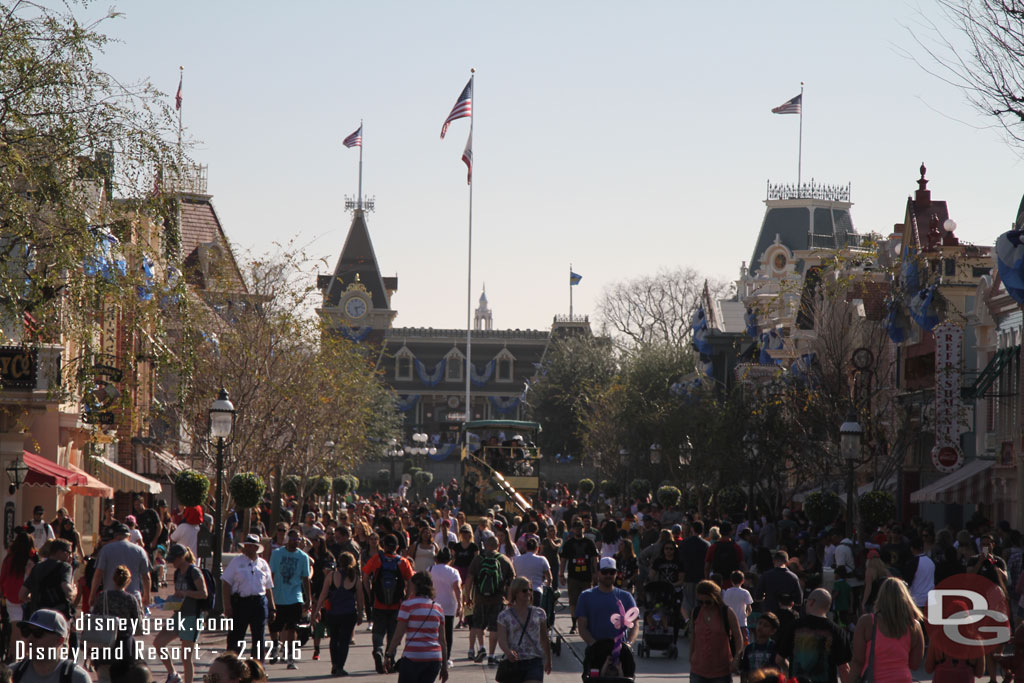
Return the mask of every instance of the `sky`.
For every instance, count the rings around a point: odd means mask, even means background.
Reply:
[[[176,0],[173,4],[134,0],[116,5],[125,15],[105,25],[113,39],[98,63],[122,80],[148,78],[172,99],[184,66],[183,119],[196,161],[209,165],[209,191],[223,225],[239,252],[263,253],[292,238],[334,267],[350,222],[343,200],[357,193],[358,151],[340,144],[364,120],[364,193],[377,199],[368,220],[381,272],[399,277],[395,325],[461,329],[466,325],[468,190],[462,156],[470,120],[454,121],[444,141],[438,138],[442,123],[475,67],[472,305],[485,285],[497,329],[547,329],[554,315],[569,312],[569,265],[584,278],[573,290],[575,314],[592,314],[603,289],[612,283],[686,265],[712,277],[733,280],[750,257],[764,211],[766,182],[796,182],[799,117],[770,114],[805,85],[803,127],[803,179],[851,186],[855,229],[888,234],[902,216],[924,161],[934,199],[947,200],[961,240],[988,245],[1014,220],[1023,189],[1021,159],[997,128],[971,108],[960,91],[928,73],[913,57],[932,67],[910,30],[932,39],[928,25],[945,23],[933,1],[720,3],[674,1],[406,2]],[[94,3],[81,14],[94,17],[108,6]]]

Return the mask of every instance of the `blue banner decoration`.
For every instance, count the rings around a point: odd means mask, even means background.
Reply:
[[[432,460],[438,462],[445,460],[458,450],[458,444],[452,443],[448,443],[436,449],[438,453],[427,456]]]
[[[491,396],[489,398],[492,408],[496,413],[504,415],[512,412],[517,409],[521,401],[521,397],[512,397],[506,398]]]
[[[145,257],[142,264],[143,276],[143,283],[137,286],[137,295],[140,300],[145,301],[152,300],[153,296],[152,288],[154,280],[154,273],[153,271],[154,263],[149,257]]]
[[[914,248],[907,248],[903,261],[901,265],[900,283],[904,291],[912,295],[916,294],[921,288],[918,265]]]
[[[937,288],[933,285],[918,292],[912,299],[910,305],[910,314],[914,321],[924,330],[930,331],[938,324],[939,320],[934,309],[934,298]]]
[[[489,382],[493,375],[495,367],[495,361],[491,359],[484,367],[484,371],[481,373],[477,371],[475,364],[470,363],[470,378],[471,382],[474,386],[481,387],[485,385]]]
[[[886,328],[888,335],[892,342],[899,344],[905,341],[907,337],[907,321],[902,309],[895,301],[889,302],[889,310],[886,319]]]
[[[88,277],[98,275],[111,282],[116,275],[127,276],[127,262],[122,258],[114,254],[114,249],[120,246],[120,241],[111,234],[101,232],[96,235],[97,239],[96,248],[92,254],[86,257],[83,263],[83,271]]]
[[[338,329],[341,335],[347,339],[356,342],[360,342],[366,339],[372,330],[372,326],[350,327],[342,325]]]
[[[754,339],[757,339],[759,334],[759,327],[756,313],[752,308],[748,307],[744,315],[744,322],[747,335]]]
[[[442,381],[446,365],[446,359],[442,358],[434,368],[433,373],[428,373],[424,364],[420,360],[415,360],[415,367],[420,380],[426,387],[434,387]]]
[[[1010,297],[1019,304],[1024,304],[1024,231],[1018,230],[1011,230],[1001,235],[996,241],[995,249],[999,276]]]
[[[707,355],[711,355],[713,350],[711,345],[707,338],[709,329],[705,313],[703,307],[698,307],[691,319],[691,327],[693,335],[692,343],[694,347],[700,354]]]
[[[759,360],[760,364],[781,364],[781,360],[773,359],[768,352],[774,350],[779,350],[784,348],[784,340],[775,329],[766,332],[761,335],[761,346]]]
[[[396,408],[401,412],[408,412],[414,408],[418,403],[420,399],[420,395],[401,395],[396,401]]]

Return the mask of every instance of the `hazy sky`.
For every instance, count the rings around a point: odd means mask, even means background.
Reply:
[[[935,199],[947,199],[961,239],[989,245],[1014,217],[1024,186],[1019,158],[956,90],[926,73],[904,53],[922,55],[906,28],[942,20],[932,2],[600,2],[306,2],[135,1],[117,5],[127,15],[107,25],[107,33],[123,42],[109,47],[101,65],[123,79],[149,77],[172,98],[184,65],[184,121],[190,135],[201,141],[194,156],[209,167],[209,190],[229,236],[239,248],[262,252],[293,236],[334,265],[350,222],[343,196],[356,194],[358,151],[340,144],[364,120],[364,191],[378,201],[369,223],[381,270],[399,278],[396,325],[465,326],[467,202],[466,172],[460,160],[470,121],[453,122],[445,141],[438,139],[441,125],[475,66],[473,305],[484,282],[499,328],[547,328],[554,314],[568,312],[568,263],[584,278],[574,290],[576,313],[591,313],[603,287],[612,282],[683,264],[731,280],[752,250],[763,213],[766,181],[795,182],[799,117],[772,115],[769,110],[795,95],[805,80],[803,177],[851,186],[856,230],[888,232],[899,221],[924,160]]]

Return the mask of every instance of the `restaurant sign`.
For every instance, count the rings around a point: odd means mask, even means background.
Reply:
[[[37,360],[37,354],[35,350],[31,350],[18,346],[0,346],[0,389],[30,389],[36,386]]]
[[[963,329],[949,321],[934,327],[933,333],[935,341],[935,380],[934,429],[935,445],[931,453],[932,462],[937,471],[945,473],[953,472],[963,465],[964,456],[959,444],[961,431],[959,417],[961,406],[961,372],[960,368],[963,343]]]

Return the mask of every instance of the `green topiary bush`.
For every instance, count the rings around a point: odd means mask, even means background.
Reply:
[[[616,480],[606,480],[601,482],[600,487],[601,490],[606,497],[615,498],[621,495],[622,486],[620,482]]]
[[[736,486],[729,486],[721,489],[715,496],[714,501],[719,514],[730,514],[741,511],[746,501],[746,494],[742,489]]]
[[[313,477],[307,486],[307,494],[315,496],[325,496],[329,494],[331,489],[331,480],[328,476],[320,476]]]
[[[296,475],[287,475],[282,482],[282,493],[289,496],[298,496],[301,483],[301,479]]]
[[[652,486],[649,480],[637,478],[630,483],[630,493],[632,498],[642,498],[646,496],[651,492]]]
[[[588,478],[582,478],[578,483],[578,489],[582,494],[587,495],[591,493],[595,489],[595,484],[593,480]]]
[[[865,528],[873,530],[894,518],[896,513],[896,505],[894,497],[891,492],[875,490],[864,494],[859,500],[859,514]]]
[[[835,521],[842,509],[842,502],[838,495],[831,491],[816,491],[809,494],[804,500],[803,509],[808,518],[815,526],[822,527]]]
[[[242,508],[252,508],[258,506],[262,500],[266,487],[264,480],[258,474],[251,472],[245,472],[234,475],[228,485],[229,492],[237,507]]]
[[[678,504],[682,495],[680,489],[675,486],[669,485],[664,485],[658,488],[657,495],[658,502],[664,507],[673,506]]]
[[[377,470],[375,477],[375,481],[378,486],[386,486],[390,481],[391,477],[391,473],[389,469],[382,469]]]
[[[210,484],[209,479],[203,474],[194,470],[184,470],[177,475],[175,482],[175,493],[182,505],[189,507],[197,505],[206,505]]]
[[[333,493],[340,496],[344,496],[349,492],[351,484],[350,480],[345,476],[340,476],[333,479],[332,484],[332,489]]]
[[[424,489],[432,483],[433,477],[433,473],[426,471],[420,470],[413,475],[414,484],[421,489]]]
[[[342,475],[349,480],[349,494],[355,495],[359,489],[360,483],[359,478],[354,475],[348,474],[350,475]]]

